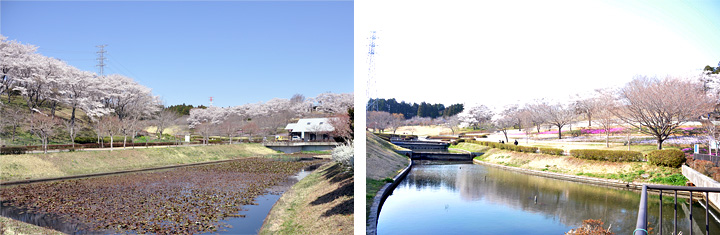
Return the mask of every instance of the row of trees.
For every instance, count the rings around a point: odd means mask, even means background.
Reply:
[[[588,120],[589,125],[598,124],[606,132],[606,144],[609,138],[610,129],[619,125],[626,125],[637,129],[644,133],[655,137],[657,141],[657,148],[661,150],[663,142],[683,124],[689,121],[700,121],[711,124],[708,114],[713,112],[718,102],[720,77],[711,73],[703,73],[699,79],[692,77],[668,77],[662,78],[639,76],[634,79],[623,87],[615,89],[599,89],[592,94],[585,96],[578,96],[571,102],[557,102],[551,103],[541,99],[523,106],[515,105],[508,106],[497,114],[491,112],[484,106],[472,107],[460,115],[464,124],[468,126],[477,126],[482,125],[491,126],[504,133],[507,141],[507,130],[517,127],[523,130],[528,135],[534,130],[540,133],[540,126],[544,124],[551,125],[558,128],[558,138],[562,139],[562,128],[578,120],[583,116]]]
[[[368,102],[374,107],[369,107],[369,111],[382,111],[397,114],[402,114],[407,120],[416,117],[425,117],[429,118],[446,117],[451,117],[463,111],[463,104],[453,104],[447,107],[442,104],[433,104],[422,102],[420,104],[414,103],[407,103],[404,101],[398,102],[393,98],[391,99],[372,99]]]
[[[195,108],[191,109],[187,120],[190,128],[194,129],[203,136],[205,141],[213,134],[220,134],[231,138],[240,134],[253,135],[274,135],[281,131],[292,119],[310,117],[333,117],[343,120],[348,120],[348,109],[353,107],[353,95],[349,93],[338,94],[332,93],[323,93],[314,98],[306,98],[302,95],[296,94],[290,99],[276,98],[266,102],[255,103],[225,108],[221,107]]]
[[[75,139],[76,132],[77,110],[82,110],[97,128],[100,118],[109,115],[114,116],[120,121],[129,123],[151,118],[163,108],[158,97],[152,95],[151,89],[139,84],[131,78],[116,74],[105,76],[99,76],[91,72],[81,70],[69,65],[63,61],[36,53],[36,46],[23,44],[0,35],[0,83],[0,96],[7,96],[5,103],[0,102],[1,106],[7,106],[14,100],[14,96],[22,97],[28,112],[24,113],[9,107],[3,107],[3,116],[16,114],[27,115],[32,127],[37,122],[45,123],[41,117],[49,117],[54,121],[46,123],[59,125],[62,121],[67,125],[71,141]],[[71,109],[69,117],[64,121],[56,120],[56,111],[60,104]],[[32,132],[39,136],[46,146],[48,135],[34,128],[29,128]],[[13,130],[17,126],[17,122],[11,121],[13,126]],[[98,140],[101,133],[98,129]],[[50,111],[42,111],[43,107]]]

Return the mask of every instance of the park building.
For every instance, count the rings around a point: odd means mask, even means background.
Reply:
[[[334,131],[334,128],[330,122],[330,118],[308,118],[304,119],[300,119],[295,123],[289,123],[285,128],[285,130],[288,130],[291,140],[312,141],[327,141],[332,140],[330,133]]]

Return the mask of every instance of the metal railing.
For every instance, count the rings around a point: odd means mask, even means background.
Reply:
[[[711,155],[703,154],[694,154],[693,157],[694,160],[703,160],[713,162],[715,166],[720,166],[720,157]]]
[[[659,220],[659,234],[663,234],[662,227],[662,210],[663,190],[674,191],[674,217],[673,234],[677,234],[677,191],[686,191],[690,193],[690,205],[689,220],[691,225],[693,220],[692,213],[692,198],[693,192],[700,192],[701,196],[705,192],[705,207],[706,211],[705,218],[705,234],[710,234],[709,230],[709,207],[708,203],[709,193],[720,193],[720,188],[706,187],[671,186],[661,185],[643,185],[637,220],[635,232],[634,230],[633,235],[647,235],[648,233],[647,229],[648,225],[647,218],[647,200],[648,190],[659,190],[660,197]],[[693,229],[690,225],[690,234],[692,234]]]

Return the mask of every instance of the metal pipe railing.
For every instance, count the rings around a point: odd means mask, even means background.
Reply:
[[[636,224],[636,228],[633,232],[634,235],[648,235],[647,226],[648,226],[647,217],[647,195],[648,190],[660,190],[660,203],[659,212],[660,216],[659,223],[659,234],[662,234],[662,190],[670,190],[674,191],[674,217],[673,234],[677,234],[677,191],[688,191],[690,194],[690,210],[689,221],[691,225],[693,221],[692,214],[692,198],[693,192],[701,192],[701,197],[703,191],[705,194],[705,234],[710,234],[709,223],[709,193],[720,193],[720,188],[708,187],[671,186],[661,185],[648,185],[644,184],[642,189],[641,198],[639,205],[638,215]],[[692,234],[692,226],[690,226],[690,234]]]

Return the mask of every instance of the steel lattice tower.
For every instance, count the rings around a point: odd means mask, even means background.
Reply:
[[[366,91],[366,97],[369,98],[366,109],[368,111],[378,111],[377,100],[376,102],[377,96],[377,90],[375,76],[375,58],[377,43],[376,45],[376,40],[378,39],[377,35],[377,31],[371,31],[371,35],[369,38],[370,41],[368,45],[368,50],[369,48],[367,59],[368,57],[368,75]]]

